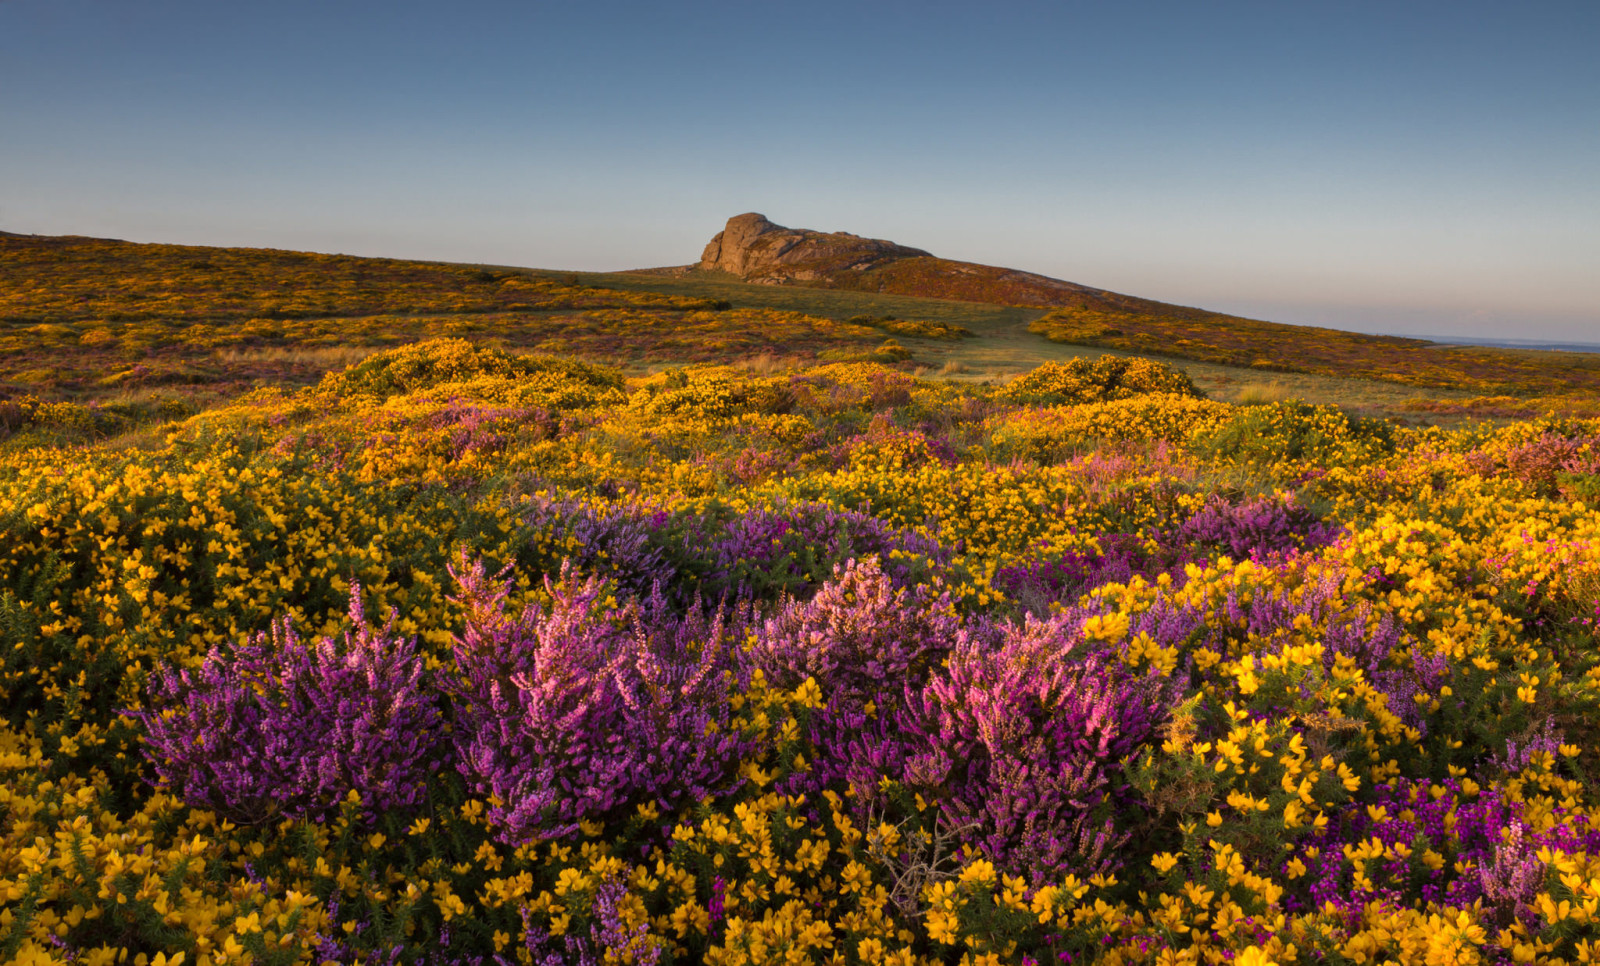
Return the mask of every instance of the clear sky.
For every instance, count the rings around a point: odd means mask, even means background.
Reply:
[[[598,270],[689,263],[728,216],[755,209],[782,224],[890,238],[943,256],[1022,268],[1126,293],[1274,319],[1377,331],[1600,341],[1600,1],[1193,2],[1013,3],[871,2],[695,3],[276,0],[0,0],[0,229]]]

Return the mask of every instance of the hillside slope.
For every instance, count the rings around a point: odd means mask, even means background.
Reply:
[[[1216,313],[1108,291],[1025,271],[937,257],[926,251],[884,240],[865,238],[845,232],[825,232],[779,226],[757,212],[733,216],[705,248],[699,265],[700,269],[730,272],[751,283],[774,285],[796,285],[1019,306],[1160,315],[1202,320]]]
[[[1600,392],[1600,355],[1576,353],[1531,353],[1472,347],[1448,347],[1420,339],[1374,335],[1256,320],[1107,291],[1027,272],[947,259],[887,241],[777,226],[760,214],[750,213],[732,217],[702,255],[701,270],[732,272],[747,282],[1050,309],[1028,325],[1028,331],[1054,342],[1273,372],[1373,379],[1414,386],[1521,395]]]

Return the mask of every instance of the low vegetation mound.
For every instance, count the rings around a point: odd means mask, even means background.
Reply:
[[[1108,402],[1154,393],[1200,398],[1202,394],[1183,371],[1154,360],[1106,355],[1094,360],[1076,358],[1064,363],[1045,363],[1009,383],[1003,393],[1012,400],[1055,404]]]
[[[316,388],[322,393],[338,397],[361,396],[380,398],[414,393],[448,383],[457,383],[483,377],[516,381],[550,377],[598,389],[620,389],[623,381],[618,373],[585,363],[548,356],[518,355],[459,339],[432,340],[377,353],[346,370],[326,375]]]
[[[895,335],[944,340],[957,340],[973,336],[973,331],[959,325],[931,320],[911,320],[890,316],[857,315],[847,320],[853,324],[873,327]]]

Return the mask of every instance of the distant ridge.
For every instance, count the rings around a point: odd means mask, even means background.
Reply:
[[[1463,346],[1540,351],[1586,353],[1600,353],[1600,343],[1590,342],[1517,339],[1501,339],[1459,336],[1432,335],[1425,337],[1433,342],[1442,345]]]

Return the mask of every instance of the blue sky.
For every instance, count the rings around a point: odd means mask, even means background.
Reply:
[[[755,209],[784,224],[891,238],[944,256],[1022,268],[1118,291],[1272,319],[1375,331],[1600,341],[1600,2],[1074,3],[567,3],[112,0],[0,0],[0,229],[186,243],[247,245],[594,270],[688,263],[729,215]]]

